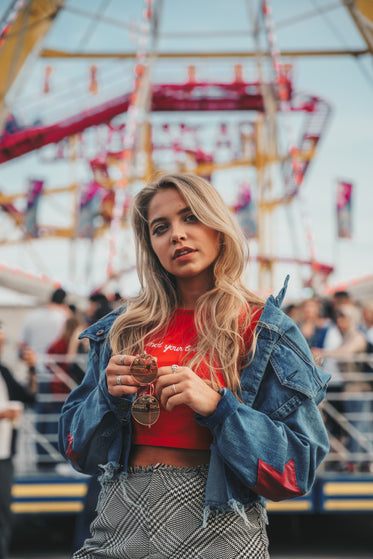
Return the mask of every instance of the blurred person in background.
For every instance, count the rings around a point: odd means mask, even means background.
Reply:
[[[87,307],[82,317],[70,338],[68,349],[68,354],[71,361],[69,367],[69,374],[77,384],[81,383],[83,379],[89,350],[89,340],[86,338],[80,339],[80,334],[88,327],[112,311],[112,306],[105,294],[101,292],[96,292],[89,296]]]
[[[100,292],[90,294],[88,307],[86,311],[87,323],[92,324],[102,318],[113,310],[111,305],[108,299],[104,293]]]
[[[332,305],[328,299],[324,299],[320,301],[319,310],[319,317],[316,331],[313,340],[314,343],[312,347],[328,350],[335,349],[341,345],[343,340],[342,335],[336,323],[336,314]],[[326,366],[329,372],[334,371],[334,367],[329,366],[327,362],[323,364],[324,370]],[[332,362],[336,365],[334,361]]]
[[[51,293],[50,301],[43,307],[32,310],[27,316],[23,324],[20,339],[20,347],[21,353],[24,346],[28,346],[43,357],[52,343],[60,334],[67,318],[71,315],[71,311],[65,302],[66,296],[65,290],[58,288]]]
[[[24,360],[28,367],[28,386],[25,386],[16,380],[13,374],[1,361],[1,353],[5,339],[4,331],[0,324],[0,559],[6,559],[11,533],[11,492],[14,468],[12,459],[16,449],[16,439],[17,429],[22,411],[22,404],[33,404],[37,388],[35,366],[37,359],[36,353],[28,348],[24,348]]]
[[[64,289],[58,288],[53,291],[47,304],[30,312],[26,317],[22,327],[20,341],[19,345],[20,349],[20,356],[24,361],[24,348],[29,347],[37,353],[38,357],[38,361],[36,365],[36,372],[38,383],[38,392],[35,405],[34,410],[37,415],[36,428],[39,434],[44,440],[44,444],[36,443],[37,459],[37,463],[39,467],[43,468],[52,466],[47,448],[50,425],[47,416],[52,398],[50,390],[50,373],[46,367],[44,362],[48,349],[55,340],[60,336],[67,318],[71,316],[72,312],[66,303],[66,293]]]
[[[115,292],[110,300],[110,303],[113,310],[117,308],[118,308],[124,304],[124,299],[119,292]]]
[[[333,350],[337,348],[341,345],[343,340],[342,335],[336,324],[334,307],[329,299],[324,299],[320,301],[320,308],[318,326],[312,341],[314,345],[310,348],[316,361],[321,359],[320,366],[330,374],[331,378],[328,385],[327,393],[329,401],[339,413],[344,414],[344,409],[343,402],[340,398],[340,394],[342,393],[344,388],[343,377],[336,359],[329,357],[322,357],[319,350]],[[326,418],[326,425],[329,433],[330,433],[339,440],[342,438],[343,431],[338,421],[328,415]],[[339,466],[333,463],[332,467]]]
[[[56,417],[54,419],[51,417],[46,426],[44,433],[49,435],[51,444],[58,450],[57,438],[58,430],[58,417],[65,399],[68,393],[79,384],[71,377],[68,351],[69,349],[69,344],[74,333],[79,324],[79,320],[76,315],[67,318],[60,336],[55,340],[47,350],[47,354],[51,360],[46,362],[47,366],[51,373],[52,377],[50,383],[50,393],[52,397],[51,401],[45,404],[44,412]],[[61,361],[58,361],[58,357],[62,357]]]
[[[79,320],[77,316],[74,316],[67,319],[65,323],[60,337],[55,340],[47,350],[48,355],[68,357],[69,347],[72,337],[76,331],[76,330],[79,325]],[[53,370],[53,377],[50,385],[52,394],[66,394],[70,392],[72,387],[68,377],[69,363],[67,359],[63,359],[60,361],[54,360],[59,369]]]
[[[341,290],[334,293],[333,293],[330,300],[331,304],[334,309],[335,313],[341,305],[353,305],[354,303],[350,295],[347,291]]]
[[[351,356],[365,353],[367,350],[367,342],[365,337],[359,328],[360,322],[360,313],[358,308],[352,303],[337,306],[336,315],[336,324],[342,336],[342,342],[337,348],[328,350],[324,349],[318,350],[320,355],[323,357],[335,358],[338,362],[341,373],[359,373],[364,371],[365,365],[362,361],[355,361],[347,359]],[[357,376],[357,380],[350,379],[345,381],[344,389],[345,399],[343,404],[345,412],[352,415],[349,419],[350,424],[361,434],[367,436],[372,432],[372,421],[370,417],[372,406],[371,400],[364,397],[364,393],[370,391],[370,386],[369,382]],[[350,435],[346,446],[351,453],[364,453],[365,449],[360,444],[355,436]],[[371,466],[352,457],[345,466],[348,471],[355,471],[360,467],[363,471]]]
[[[296,323],[298,323],[300,318],[301,312],[298,304],[293,303],[289,303],[284,309],[284,313],[288,316]]]
[[[362,312],[365,329],[365,334],[367,341],[369,345],[368,351],[373,353],[373,301],[365,303],[362,307]]]
[[[320,301],[316,297],[312,297],[303,301],[300,307],[301,315],[299,320],[298,325],[309,346],[314,348],[316,339],[318,335],[319,324],[320,320]]]

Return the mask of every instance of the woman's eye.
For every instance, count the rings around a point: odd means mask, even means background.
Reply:
[[[160,225],[159,225],[153,229],[153,235],[159,235],[163,233],[166,229],[168,227],[164,224]]]
[[[185,221],[188,222],[198,222],[198,218],[193,214],[190,214],[186,216]]]

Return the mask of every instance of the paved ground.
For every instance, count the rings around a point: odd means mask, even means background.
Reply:
[[[371,514],[361,515],[346,515],[342,514],[333,516],[311,515],[272,515],[268,529],[270,543],[271,559],[373,559],[373,518]],[[55,517],[48,518],[44,517],[18,519],[15,528],[15,535],[9,559],[71,559],[71,544],[74,532],[74,519],[70,517]]]
[[[348,559],[372,559],[372,552],[367,552],[364,554],[354,552],[352,553],[344,554],[343,552],[335,553],[324,552],[320,550],[320,552],[318,553],[307,554],[307,552],[299,551],[289,551],[283,554],[271,553],[271,559]],[[14,554],[10,555],[9,559],[71,559],[71,555],[68,553],[63,554],[51,552],[47,552],[42,554],[38,553],[18,554]]]

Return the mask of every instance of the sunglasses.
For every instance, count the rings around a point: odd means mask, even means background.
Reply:
[[[143,354],[135,357],[130,367],[130,373],[143,388],[138,391],[138,396],[132,405],[131,414],[135,421],[142,425],[149,426],[155,424],[159,417],[160,413],[160,404],[154,394],[155,391],[153,382],[156,378],[158,373],[158,368],[156,359],[152,356],[148,354]]]

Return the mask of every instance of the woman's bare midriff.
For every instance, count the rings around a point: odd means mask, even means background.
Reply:
[[[130,467],[154,465],[159,463],[181,467],[192,467],[204,464],[208,464],[210,459],[210,450],[202,450],[175,448],[145,445],[133,445],[131,451],[129,462]]]

